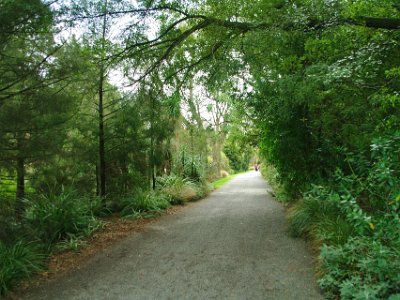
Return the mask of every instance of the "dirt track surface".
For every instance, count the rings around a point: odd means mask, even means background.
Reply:
[[[52,299],[229,299],[251,299],[304,300],[323,299],[316,286],[314,275],[312,258],[301,240],[291,238],[287,235],[283,207],[269,196],[267,192],[268,187],[258,172],[250,172],[237,177],[205,199],[194,204],[175,215],[165,216],[147,226],[143,232],[135,233],[92,257],[78,270],[74,271],[29,292],[23,299],[37,300]]]

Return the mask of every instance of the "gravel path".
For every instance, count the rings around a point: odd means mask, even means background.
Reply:
[[[74,271],[27,294],[24,299],[114,299],[252,299],[303,300],[322,299],[315,282],[312,259],[303,241],[291,238],[287,235],[283,207],[269,196],[267,192],[268,187],[258,172],[250,172],[239,176],[206,198],[194,204],[175,215],[162,217],[159,221],[152,223],[141,233],[134,234],[91,258],[80,270]]]

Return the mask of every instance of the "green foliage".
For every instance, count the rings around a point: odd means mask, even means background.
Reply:
[[[230,181],[238,175],[239,174],[232,174],[234,175],[230,175],[219,179],[213,182],[212,183],[214,189],[216,189],[224,185]]]
[[[121,212],[122,216],[130,218],[138,218],[142,217],[147,218],[158,216],[162,211],[170,207],[170,203],[168,195],[157,192],[138,191],[134,194],[126,196],[122,200],[122,204],[123,208]]]
[[[26,278],[37,272],[43,270],[44,265],[45,255],[40,252],[40,248],[34,243],[30,242],[30,243],[19,241],[11,245],[7,246],[0,241],[0,296],[10,290],[13,285],[19,280]]]
[[[267,181],[271,187],[272,189],[272,193],[275,199],[283,203],[288,203],[292,202],[297,199],[295,199],[291,198],[287,191],[282,185],[281,180],[279,174],[274,166],[265,161],[261,163],[261,167],[260,171],[262,175]]]
[[[400,141],[400,133],[396,132],[373,140],[369,153],[348,154],[347,161],[352,174],[346,175],[341,171],[336,172],[335,180],[323,186],[314,186],[292,210],[290,219],[292,232],[296,235],[305,235],[310,236],[322,243],[321,252],[321,269],[322,275],[319,281],[320,285],[329,297],[333,298],[339,295],[343,299],[386,299],[399,293],[400,279],[400,263],[398,259],[400,246],[400,180],[398,176],[400,159],[399,153]]]
[[[169,199],[172,204],[183,204],[186,202],[196,200],[202,198],[207,195],[210,190],[209,186],[205,181],[197,182],[187,178],[183,178],[179,176],[173,174],[171,175],[157,178],[159,185],[159,189],[161,193],[168,195]]]
[[[351,238],[345,245],[335,246],[323,246],[321,249],[321,257],[323,277],[319,280],[319,284],[329,298],[334,298],[337,294],[343,299],[394,299],[400,295],[400,262],[399,258],[400,252],[399,243],[395,244],[383,244],[375,239],[366,237]]]
[[[72,234],[67,234],[67,237],[59,242],[55,245],[55,249],[58,251],[63,251],[68,250],[79,251],[80,248],[86,246],[87,244],[88,243],[84,240],[83,240],[81,236],[77,236]]]
[[[250,161],[252,157],[253,152],[251,146],[247,145],[247,147],[243,145],[239,145],[232,141],[230,144],[228,139],[228,143],[225,143],[224,148],[224,152],[229,160],[230,167],[236,172],[240,172],[247,171],[249,167]]]
[[[337,245],[344,244],[354,231],[351,224],[347,222],[345,217],[341,211],[336,200],[339,195],[326,191],[323,187],[315,186],[307,193],[302,200],[297,203],[291,210],[290,216],[290,227],[291,233],[295,236],[302,236],[315,238],[322,242]]]
[[[205,172],[203,160],[201,156],[191,151],[188,151],[186,147],[182,147],[177,153],[174,161],[173,170],[172,170],[175,174],[179,174],[180,178],[188,178],[193,181],[200,181],[205,176]],[[171,178],[171,180],[178,180],[176,176]]]
[[[56,242],[67,238],[71,235],[87,236],[102,226],[102,222],[95,218],[92,209],[97,212],[97,207],[93,207],[88,198],[78,196],[77,192],[73,190],[63,190],[60,194],[42,195],[27,200],[27,207],[25,220],[28,226],[34,230],[37,237],[49,248]]]
[[[383,18],[374,21],[395,22],[400,16],[400,8],[397,0],[341,1],[306,0],[214,1],[129,1],[125,0],[65,1],[56,5],[40,0],[7,0],[0,3],[0,175],[7,175],[7,180],[0,179],[0,237],[9,250],[21,237],[36,236],[50,249],[56,242],[59,248],[79,249],[83,238],[100,225],[94,216],[123,209],[123,215],[148,216],[157,214],[171,203],[183,203],[206,195],[209,189],[203,178],[219,178],[221,169],[229,169],[222,147],[232,169],[239,171],[247,169],[254,145],[260,146],[260,157],[275,167],[270,178],[281,188],[277,192],[278,198],[303,199],[292,211],[291,228],[295,235],[315,237],[328,248],[324,253],[325,273],[333,276],[331,282],[324,277],[324,287],[329,293],[347,298],[382,298],[398,292],[393,287],[395,283],[376,274],[393,272],[385,267],[363,268],[337,263],[357,245],[368,255],[383,261],[392,258],[399,234],[399,133],[394,133],[400,126],[399,31],[368,28],[365,17]],[[83,31],[79,39],[68,37],[59,44],[51,33],[75,25]],[[195,90],[206,90],[204,108],[212,118],[207,129]],[[26,213],[15,221],[15,192],[18,205],[26,195]],[[150,20],[160,25],[155,40],[149,42],[146,32]],[[146,192],[152,179],[170,173],[177,174],[158,178],[157,192]],[[132,18],[120,24],[121,14],[107,14],[111,11],[131,11]],[[101,182],[107,181],[107,197],[91,198],[96,194],[103,194]],[[376,255],[366,248],[369,242],[382,254]],[[136,86],[137,78],[147,71],[149,75]],[[126,79],[134,84],[131,89],[122,89]],[[168,3],[171,9],[150,9]],[[182,99],[186,101],[186,113],[181,113]],[[17,178],[32,190],[16,184]],[[68,192],[63,186],[74,188],[78,192]],[[99,120],[104,121],[104,133],[99,127]],[[113,75],[122,71],[125,80]],[[100,150],[99,136],[106,142]],[[334,277],[335,271],[348,275]],[[128,195],[120,202],[121,195]]]

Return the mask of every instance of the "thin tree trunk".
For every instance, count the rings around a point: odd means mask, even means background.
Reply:
[[[98,151],[99,159],[99,197],[105,197],[106,193],[106,171],[105,148],[104,120],[104,90],[105,70],[103,58],[100,63],[99,84],[98,92],[99,94],[98,112],[99,122],[99,147]],[[107,0],[106,0],[103,9],[104,13],[102,33],[102,49],[104,53],[105,47],[106,26],[107,18]]]
[[[99,180],[100,184],[99,189],[99,193],[100,197],[104,197],[106,194],[106,172],[105,149],[104,125],[103,100],[103,84],[104,78],[103,69],[101,68],[100,80],[99,87],[99,150],[98,148],[99,154]]]
[[[150,165],[151,171],[152,189],[155,190],[156,186],[155,170],[154,155],[154,123],[155,119],[154,112],[155,106],[154,102],[154,98],[151,93],[150,95],[151,105],[151,122],[150,126],[151,126],[150,130],[151,140],[151,150],[150,148],[151,153],[150,158],[151,156],[151,161]]]
[[[16,195],[15,212],[17,220],[21,220],[25,209],[23,199],[24,201],[25,195],[25,177],[24,158],[20,156],[17,159],[17,182]]]
[[[100,185],[99,174],[99,170],[98,163],[96,163],[96,170],[95,168],[96,176],[96,195],[99,196],[100,196]]]
[[[154,191],[156,188],[156,178],[155,173],[155,169],[153,166],[152,171],[152,187]]]

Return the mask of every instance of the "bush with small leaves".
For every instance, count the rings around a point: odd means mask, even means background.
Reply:
[[[331,246],[324,245],[321,250],[320,258],[322,263],[322,271],[323,275],[319,281],[319,285],[325,292],[327,297],[334,298],[339,294],[342,300],[351,299],[389,299],[389,297],[396,295],[400,295],[400,248],[392,244],[386,245],[374,238],[360,237],[350,239],[345,245]]]

